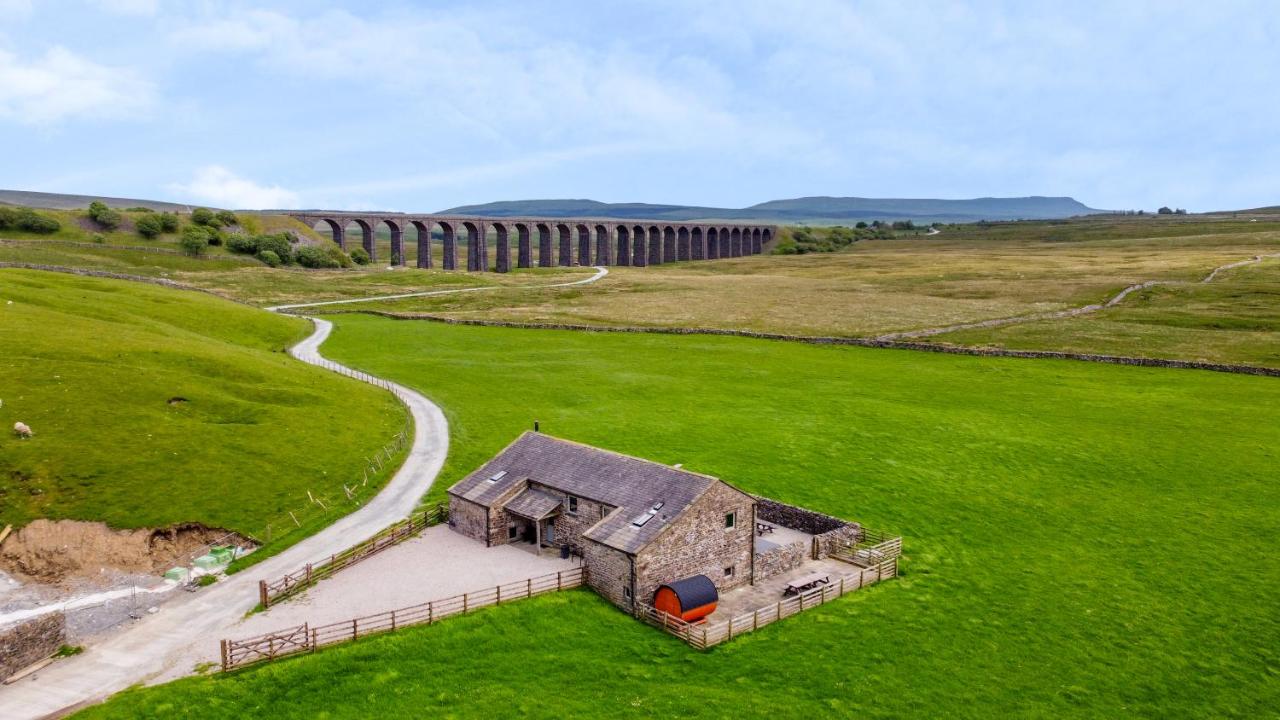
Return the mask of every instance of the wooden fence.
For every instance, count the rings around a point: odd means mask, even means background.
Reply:
[[[777,603],[715,623],[692,624],[647,605],[639,604],[635,613],[638,618],[683,640],[695,648],[704,650],[782,619],[819,606],[844,595],[885,579],[896,577],[898,573],[898,559],[894,557],[875,566],[860,568],[858,572],[840,577],[837,581],[785,599]]]
[[[372,537],[317,564],[309,564],[274,581],[259,580],[259,601],[264,609],[304,590],[319,581],[416,535],[424,529],[448,521],[448,507],[443,504],[438,504],[385,529]]]
[[[844,561],[862,567],[872,567],[901,556],[902,548],[902,539],[872,530],[864,529],[861,540],[841,548],[834,549],[830,554],[832,558]]]
[[[223,672],[299,654],[313,652],[317,649],[411,626],[431,624],[440,620],[481,608],[581,586],[585,583],[586,569],[580,566],[575,568],[447,598],[334,623],[316,626],[305,624],[245,639],[221,641],[221,664]]]

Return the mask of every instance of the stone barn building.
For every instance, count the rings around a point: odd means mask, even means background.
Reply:
[[[531,548],[567,547],[582,556],[589,586],[620,607],[631,611],[635,602],[651,604],[660,585],[702,574],[711,579],[720,592],[753,582],[757,499],[717,478],[528,431],[490,461],[450,488],[450,524],[456,531],[488,544],[529,543]]]

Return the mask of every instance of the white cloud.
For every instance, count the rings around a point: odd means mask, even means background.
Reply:
[[[276,185],[265,186],[238,176],[227,168],[215,164],[198,169],[189,183],[172,184],[167,188],[179,196],[223,208],[242,209],[277,209],[296,208],[300,206],[300,198],[297,193]]]
[[[136,117],[147,113],[154,100],[154,87],[131,69],[99,65],[60,46],[56,46],[34,61],[24,62],[13,54],[0,50],[0,119],[11,119],[23,124],[48,125],[75,118],[95,119]]]
[[[9,21],[24,19],[31,14],[33,7],[31,0],[0,0],[0,16]]]

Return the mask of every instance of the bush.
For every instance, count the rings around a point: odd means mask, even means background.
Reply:
[[[180,221],[176,213],[164,212],[159,214],[159,220],[161,224],[162,231],[165,233],[174,233],[178,231],[180,226]]]
[[[61,227],[59,222],[53,218],[41,215],[29,209],[24,209],[17,212],[13,228],[41,234],[50,234],[58,231]]]
[[[148,214],[138,219],[135,223],[135,227],[138,233],[144,237],[150,239],[157,237],[163,232],[163,225],[159,217],[154,214]]]
[[[101,227],[108,230],[112,230],[118,228],[122,220],[122,216],[116,211],[111,209],[106,205],[99,201],[94,201],[89,205],[88,214],[91,219]]]
[[[258,238],[238,233],[229,236],[226,241],[226,246],[231,252],[241,254],[257,254],[259,250]]]
[[[336,267],[348,268],[352,267],[353,263],[349,256],[336,244],[328,244],[325,248],[326,254],[332,262],[336,263]]]
[[[270,267],[278,267],[283,264],[281,259],[274,251],[268,250],[264,250],[257,255],[258,259]]]
[[[0,229],[9,229],[15,227],[19,214],[17,209],[5,207],[0,207]]]
[[[223,242],[222,234],[215,228],[202,226],[189,226],[182,232],[182,243],[185,250],[189,238],[193,244],[198,240],[204,243],[204,245],[221,245]]]
[[[281,233],[277,234],[258,235],[254,238],[259,252],[268,251],[275,253],[282,263],[287,264],[293,260],[293,249],[287,234]]]
[[[298,264],[308,268],[334,268],[341,267],[342,263],[334,258],[325,249],[312,245],[303,245],[296,250],[293,257]]]
[[[128,212],[147,213],[154,213],[155,211],[151,208],[138,206],[124,209]]]
[[[193,224],[204,226],[211,226],[217,223],[217,217],[212,211],[206,208],[197,208],[191,212],[191,220]]]
[[[363,266],[369,264],[371,260],[369,253],[363,247],[357,247],[351,251],[350,256],[351,260],[356,264]]]
[[[207,235],[198,228],[189,228],[182,235],[180,242],[181,249],[187,254],[193,256],[200,256],[206,252],[209,244]]]
[[[235,213],[227,210],[223,210],[215,213],[215,219],[218,224],[224,227],[228,227],[238,225],[239,221]]]

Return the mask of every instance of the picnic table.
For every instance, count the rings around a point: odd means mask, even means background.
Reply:
[[[812,589],[820,585],[824,585],[830,582],[829,575],[826,573],[819,572],[803,576],[792,580],[788,582],[784,590],[784,596],[796,595]]]
[[[767,533],[773,533],[775,529],[775,526],[762,522],[756,522],[756,531],[758,536],[761,536]]]

